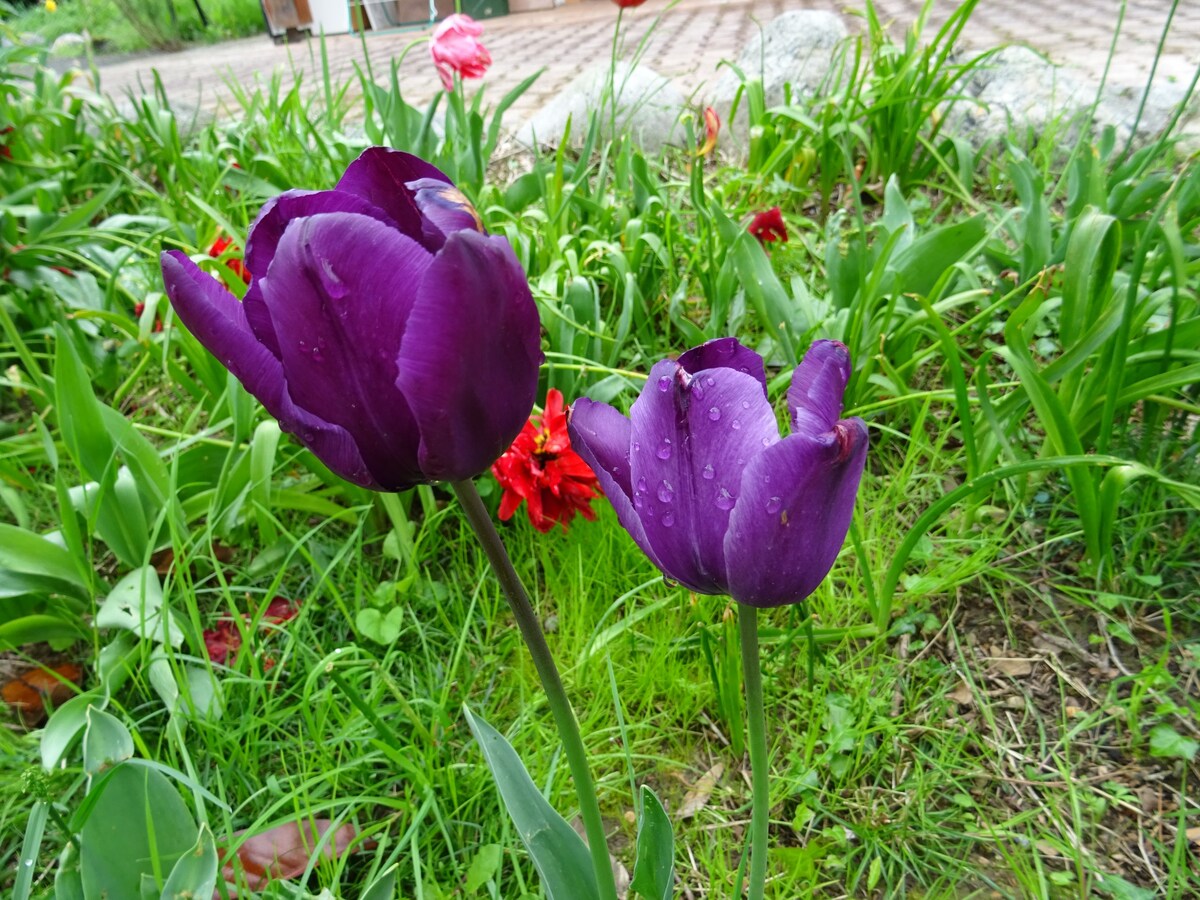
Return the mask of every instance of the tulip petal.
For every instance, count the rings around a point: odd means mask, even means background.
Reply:
[[[281,354],[279,344],[270,315],[262,296],[261,287],[258,280],[253,280],[242,299],[242,308],[249,326],[258,340],[266,346],[277,359],[281,359]]]
[[[767,397],[767,386],[763,359],[758,354],[743,345],[734,338],[728,337],[709,341],[682,354],[677,363],[688,372],[693,374],[704,369],[729,368],[748,374],[757,379],[761,383],[763,396]]]
[[[846,537],[865,460],[868,442],[865,424],[858,418],[840,421],[822,436],[794,434],[760,453],[747,465],[741,483],[741,493],[730,519],[725,541],[730,593],[737,602],[761,608],[801,602],[814,590],[830,570]]]
[[[445,236],[459,230],[468,229],[486,233],[476,209],[457,187],[435,179],[424,178],[410,183],[406,186],[415,192],[415,201],[424,216]]]
[[[813,343],[794,373],[788,395],[788,405],[792,415],[792,430],[794,434],[820,435],[832,429],[839,419],[843,408],[843,396],[852,371],[848,348],[839,342],[826,340]]]
[[[700,593],[724,593],[726,589],[724,538],[729,516],[739,494],[741,473],[749,460],[780,439],[774,414],[755,375],[732,368],[711,368],[688,375],[674,361],[666,360],[654,365],[645,388],[631,409],[632,439],[630,456],[634,504],[648,539],[668,575]],[[714,347],[707,358],[728,358],[733,353]],[[706,359],[701,354],[690,359]]]
[[[445,237],[432,224],[425,221],[416,202],[414,192],[407,187],[407,183],[430,178],[451,185],[451,180],[435,167],[413,155],[384,147],[371,147],[364,151],[347,169],[337,184],[336,191],[356,195],[385,211],[404,234],[420,243],[433,253],[442,246]]]
[[[415,285],[421,282],[433,259],[420,245],[372,217],[343,213],[330,213],[294,220],[283,234],[267,275],[258,282],[277,335],[287,386],[296,403],[327,421],[340,425],[351,434],[376,482],[390,490],[401,490],[426,479],[415,465],[415,453],[397,453],[397,447],[416,446],[418,432],[404,395],[396,389],[397,357],[409,317]]]
[[[664,567],[648,540],[639,515],[634,506],[631,484],[630,450],[631,421],[611,406],[585,398],[579,398],[572,403],[568,424],[572,448],[587,464],[596,476],[605,495],[613,507],[620,523],[655,566],[664,571]]]
[[[323,213],[347,212],[368,216],[389,224],[394,224],[385,210],[363,198],[348,192],[291,190],[272,198],[263,206],[250,231],[244,256],[244,264],[255,277],[265,276],[277,249],[279,241],[290,222],[295,219]]]
[[[541,360],[539,317],[523,270],[507,240],[467,230],[452,233],[423,278],[400,346],[399,373],[394,384],[407,399],[421,431],[419,458],[422,471],[433,479],[462,480],[484,472],[508,447],[527,421],[536,395],[538,366]]]
[[[295,435],[332,470],[346,479],[366,487],[378,487],[370,475],[354,442],[345,429],[317,417],[295,405],[288,393],[281,363],[253,334],[240,303],[215,279],[201,270],[182,252],[170,251],[162,254],[161,261],[167,293],[177,314],[190,331],[245,387],[279,422],[282,429]]]

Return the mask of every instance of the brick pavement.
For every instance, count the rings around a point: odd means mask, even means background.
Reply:
[[[484,81],[492,101],[542,66],[546,70],[508,115],[507,122],[517,124],[591,63],[608,59],[617,8],[607,0],[584,0],[559,8],[486,20],[483,40],[495,60]],[[627,55],[660,13],[661,17],[644,58],[647,65],[676,80],[686,95],[717,76],[721,59],[734,59],[758,26],[787,9],[824,8],[847,13],[862,4],[832,0],[685,0],[667,11],[667,0],[649,0],[643,6],[625,11]],[[317,43],[277,46],[261,36],[101,65],[101,88],[117,97],[151,83],[151,70],[156,68],[172,101],[219,115],[238,114],[230,105],[229,80],[249,86],[279,70],[301,78],[306,90],[316,93],[322,75]],[[1119,0],[981,0],[961,42],[980,49],[1008,42],[1027,43],[1059,62],[1077,66],[1099,77],[1118,18]],[[1110,78],[1119,84],[1142,85],[1148,73],[1171,0],[1129,0],[1122,36],[1117,46]],[[391,61],[428,28],[356,35],[326,37],[326,50],[335,83],[355,78],[355,63],[363,64],[364,45],[377,80],[385,79]],[[1159,76],[1187,82],[1200,62],[1200,3],[1182,2],[1159,64]],[[401,65],[401,86],[408,101],[424,105],[440,86],[424,48],[416,48]],[[877,9],[898,36],[916,20],[921,0],[875,0]],[[940,27],[956,4],[943,0],[933,10],[928,28]],[[851,29],[860,19],[849,13]]]

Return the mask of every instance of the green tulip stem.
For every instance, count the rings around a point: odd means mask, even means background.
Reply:
[[[761,665],[759,647],[757,609],[738,603],[738,619],[748,719],[748,737],[751,767],[752,791],[751,850],[748,900],[763,900],[766,880],[770,801],[768,760]]]
[[[604,900],[616,900],[617,896],[603,823],[579,727],[541,627],[528,595],[508,555],[501,538],[473,483],[461,480],[452,485],[468,521],[480,541],[498,579],[538,673],[561,739],[572,777],[584,825],[600,897]]]

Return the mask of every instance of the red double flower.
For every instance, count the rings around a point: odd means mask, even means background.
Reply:
[[[597,517],[589,502],[601,494],[595,474],[571,447],[567,426],[567,416],[561,392],[552,388],[548,392],[544,413],[531,417],[508,450],[492,465],[492,472],[504,491],[499,510],[500,519],[508,521],[524,500],[527,504],[527,515],[532,525],[542,533],[549,532],[558,522],[565,530],[577,511],[590,521]]]

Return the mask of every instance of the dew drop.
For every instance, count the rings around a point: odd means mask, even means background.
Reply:
[[[310,443],[315,439],[315,435],[310,432],[302,434],[302,438],[306,443]]]
[[[702,471],[702,477],[706,480],[712,480],[715,475],[714,467],[710,464],[706,464]]]
[[[640,442],[634,442],[632,445],[632,452],[636,452],[640,451]]]
[[[658,499],[663,503],[670,503],[674,498],[674,494],[673,489],[670,483],[664,480],[659,485],[657,493]]]
[[[661,376],[657,382],[659,391],[665,392],[669,391],[671,380],[668,376]]]
[[[674,514],[669,511],[664,513],[661,519],[661,524],[665,527],[672,527],[675,521]]]
[[[745,409],[749,409],[750,407],[750,402],[747,400],[743,400],[741,403],[742,408]]]
[[[645,477],[639,477],[636,488],[637,491],[644,494],[647,490],[647,483]]]
[[[768,514],[775,514],[782,508],[782,501],[780,497],[776,496],[769,499],[766,505],[766,510]]]
[[[770,438],[764,437],[761,441],[763,447],[765,448],[770,446],[771,444]]]
[[[725,510],[731,509],[735,504],[735,499],[725,487],[720,487],[715,502],[718,509]]]
[[[634,499],[634,504],[637,509],[641,509],[644,504],[644,494],[639,491],[635,492]]]
[[[714,406],[709,409],[708,414],[708,418],[712,421],[718,421],[721,416],[721,412],[718,406]]]
[[[731,426],[733,430],[740,430],[741,426],[740,421],[735,419]]]
[[[715,380],[711,375],[705,378],[705,383],[710,387],[715,386]]]
[[[704,391],[702,387],[699,383],[694,383],[691,388],[691,392],[696,400],[702,400],[704,396]]]
[[[663,438],[660,444],[656,451],[656,456],[662,460],[667,460],[670,458],[672,451],[671,440],[667,438]]]

